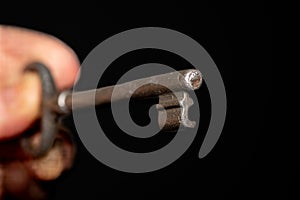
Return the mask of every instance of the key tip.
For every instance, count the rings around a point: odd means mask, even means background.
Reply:
[[[191,69],[193,70],[187,70],[187,71],[184,75],[184,77],[185,83],[188,89],[194,90],[199,89],[202,83],[202,75],[200,71],[195,69]]]

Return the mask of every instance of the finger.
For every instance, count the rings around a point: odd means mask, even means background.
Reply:
[[[46,195],[46,194],[38,184],[33,180],[32,180],[30,175],[23,163],[17,161],[15,162],[9,163],[5,165],[4,172],[4,179],[5,193],[10,195],[18,199],[45,199]]]
[[[0,140],[13,137],[21,133],[32,124],[39,114],[39,107],[41,100],[41,91],[39,78],[35,74],[29,73],[24,74],[23,71],[26,65],[35,61],[41,62],[48,66],[54,78],[55,83],[59,89],[64,89],[70,87],[74,82],[79,65],[78,59],[75,54],[70,48],[54,37],[37,32],[20,28],[3,26],[0,25],[0,112]]]
[[[64,134],[59,134],[54,145],[46,155],[40,158],[27,160],[25,163],[26,166],[31,173],[33,177],[38,180],[47,181],[53,180],[59,177],[63,171],[70,168],[73,162],[75,151],[74,146],[72,142],[68,136]],[[39,141],[40,134],[36,134],[34,140]]]

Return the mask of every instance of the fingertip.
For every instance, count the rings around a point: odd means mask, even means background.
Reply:
[[[76,78],[77,73],[80,65],[79,60],[74,51],[69,47],[65,44],[59,40],[54,38],[47,45],[47,49],[43,46],[35,48],[36,53],[38,58],[36,60],[46,65],[49,69],[53,77],[55,82],[58,89],[61,90],[72,87],[73,84]],[[39,53],[43,50],[44,54]]]

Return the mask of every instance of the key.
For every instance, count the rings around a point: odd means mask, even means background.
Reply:
[[[42,95],[43,95],[41,107],[42,114],[41,123],[41,138],[38,145],[33,145],[30,138],[23,138],[21,144],[25,152],[34,157],[38,157],[43,155],[50,149],[54,142],[56,133],[59,127],[57,125],[60,117],[71,113],[75,109],[98,105],[102,105],[119,101],[123,99],[141,99],[153,97],[159,97],[159,103],[156,107],[158,111],[158,124],[163,131],[172,131],[177,129],[181,125],[187,128],[191,128],[195,127],[195,122],[188,119],[188,110],[194,101],[189,97],[188,92],[199,89],[202,83],[202,75],[199,70],[190,69],[163,74],[135,80],[117,85],[100,88],[93,90],[82,91],[72,93],[70,90],[66,91],[58,92],[56,88],[51,74],[47,67],[41,63],[32,63],[26,67],[26,71],[34,71],[38,73],[40,77],[42,86]],[[175,90],[176,94],[170,92]],[[137,88],[134,92],[132,88]]]

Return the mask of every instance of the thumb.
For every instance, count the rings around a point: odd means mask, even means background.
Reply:
[[[41,93],[41,83],[38,75],[32,72],[28,72],[24,73],[24,69],[29,63],[36,62],[40,62],[46,65],[49,69],[59,90],[71,87],[76,77],[76,74],[79,66],[79,62],[74,52],[65,44],[52,36],[31,30],[14,27],[4,26],[0,26],[0,140],[7,139],[17,136],[26,130],[40,115]]]
[[[40,110],[39,106],[41,101],[41,90],[40,81],[38,75],[32,72],[28,72],[23,74],[17,84],[3,89],[0,93],[0,134],[0,139],[3,139],[12,137],[15,135],[20,133],[34,122],[34,120],[38,118]]]

